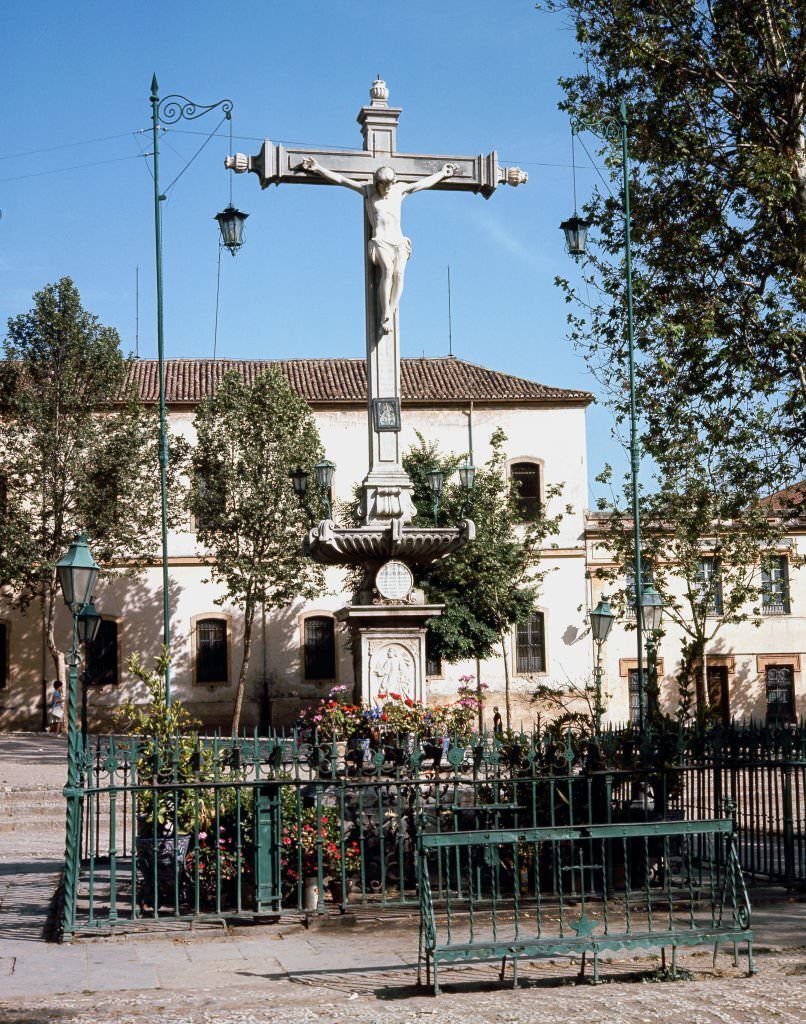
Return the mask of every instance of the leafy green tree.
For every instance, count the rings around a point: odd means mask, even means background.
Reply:
[[[236,373],[226,373],[214,395],[200,403],[195,420],[197,440],[191,456],[192,471],[188,502],[212,581],[224,587],[218,603],[230,602],[243,609],[243,652],[233,712],[232,733],[238,732],[251,651],[252,630],[255,613],[260,607],[282,608],[296,598],[313,598],[324,587],[322,568],[302,555],[302,537],[313,521],[313,509],[296,497],[288,474],[298,465],[310,469],[321,457],[322,451],[313,415],[308,405],[295,394],[280,371],[272,367],[249,385]]]
[[[634,287],[639,409],[654,416],[671,403],[688,407],[705,439],[732,438],[735,452],[745,451],[748,441],[768,474],[769,491],[802,476],[806,446],[806,154],[806,9],[800,0],[741,0],[648,0],[642,3],[604,3],[599,0],[547,0],[539,6],[568,14],[574,23],[582,72],[562,80],[565,109],[575,118],[594,120],[613,116],[624,98],[629,112]],[[595,225],[580,312],[571,316],[573,335],[586,350],[623,416],[625,409],[625,316],[622,203],[618,188],[596,193],[585,210]],[[620,180],[620,153],[604,143],[599,151],[614,180]],[[661,419],[649,423],[643,440],[663,436]],[[570,300],[577,289],[565,281]]]
[[[53,634],[58,592],[55,563],[79,529],[88,531],[94,555],[106,575],[122,569],[132,574],[155,554],[161,521],[158,463],[158,424],[155,414],[141,404],[134,389],[126,385],[128,362],[121,353],[119,335],[82,307],[78,290],[68,277],[35,293],[32,310],[9,320],[0,379],[0,467],[3,507],[0,517],[0,577],[8,587],[14,604],[22,608],[39,598],[47,645],[59,675],[61,658]]]
[[[542,582],[548,570],[540,567],[541,550],[547,538],[558,532],[562,515],[548,516],[543,506],[533,520],[523,523],[518,504],[518,487],[506,477],[505,433],[498,428],[491,437],[492,455],[486,464],[477,470],[473,488],[467,493],[456,480],[448,478],[460,461],[453,455],[442,455],[436,445],[421,438],[403,460],[414,485],[413,497],[418,513],[415,523],[431,525],[433,521],[433,500],[425,474],[433,466],[444,469],[447,481],[440,501],[439,524],[456,525],[463,518],[471,519],[476,525],[476,539],[452,555],[417,570],[418,584],[424,587],[430,601],[445,604],[444,614],[429,623],[436,651],[448,662],[469,658],[482,659],[490,657],[498,646],[504,663],[506,720],[508,730],[511,725],[511,702],[508,639],[512,626],[527,619],[533,610]],[[561,486],[546,487],[546,505],[560,495]]]

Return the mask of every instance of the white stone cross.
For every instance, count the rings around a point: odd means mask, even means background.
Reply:
[[[357,118],[363,132],[363,150],[335,150],[284,147],[265,140],[261,151],[252,158],[240,153],[226,158],[225,165],[239,174],[250,170],[258,175],[262,187],[280,183],[335,184],[354,189],[364,196],[366,328],[369,438],[369,470],[364,482],[365,522],[408,521],[414,515],[410,481],[401,464],[400,435],[400,354],[399,303],[410,246],[400,226],[400,208],[404,196],[426,188],[479,192],[488,199],[499,184],[521,185],[528,177],[520,168],[500,168],[496,152],[472,157],[446,157],[397,153],[396,135],[401,109],[389,107],[387,85],[378,78],[370,88],[371,105],[362,107]]]

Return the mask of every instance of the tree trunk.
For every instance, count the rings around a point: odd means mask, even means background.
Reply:
[[[505,684],[505,706],[506,724],[507,732],[511,731],[511,700],[509,667],[507,655],[507,651],[506,634],[501,633],[500,638],[504,666]]]
[[[55,639],[56,584],[54,578],[44,583],[43,608],[43,625],[47,648],[53,660],[55,678],[66,684],[66,661],[64,653],[58,649]]]
[[[244,612],[243,651],[243,657],[239,675],[234,707],[231,730],[233,736],[237,735],[240,725],[240,720],[244,697],[246,678],[250,661],[252,632],[255,604],[251,598],[246,601]]]
[[[696,641],[696,695],[697,717],[701,722],[705,713],[707,705],[707,689],[705,655],[705,640],[699,636]]]

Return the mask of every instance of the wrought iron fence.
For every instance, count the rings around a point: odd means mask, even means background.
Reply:
[[[390,908],[416,904],[416,841],[419,834],[509,828],[513,829],[715,818],[723,815],[727,800],[737,823],[737,850],[746,876],[794,885],[806,881],[806,726],[791,730],[744,727],[703,732],[612,730],[595,743],[585,736],[550,732],[434,741],[382,742],[373,750],[366,741],[316,743],[297,735],[231,739],[196,737],[141,739],[108,737],[82,752],[82,835],[80,856],[66,859],[78,865],[77,905],[65,910],[65,931],[103,928],[140,919],[344,911],[351,903]],[[702,864],[712,856],[702,849]]]

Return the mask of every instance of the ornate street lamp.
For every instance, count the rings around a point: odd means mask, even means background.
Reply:
[[[91,644],[96,640],[99,631],[102,618],[91,600],[85,607],[78,617],[77,626],[78,640],[82,645]]]
[[[159,127],[176,123],[183,119],[194,120],[219,107],[231,127],[232,100],[225,99],[210,105],[199,105],[181,95],[173,94],[160,100],[157,78],[153,74],[151,88],[154,206],[156,266],[158,375],[160,427],[159,451],[161,500],[163,623],[163,645],[170,654],[170,617],[168,551],[167,475],[169,455],[164,375],[163,282],[162,267],[162,221],[160,204],[166,200],[166,195],[161,192],[159,174]],[[231,202],[224,211],[216,216],[220,226],[224,245],[234,254],[242,243],[243,222],[247,215],[235,210]],[[171,704],[170,666],[166,661],[165,676],[165,688],[166,704]]]
[[[562,222],[560,226],[565,235],[567,250],[571,256],[577,257],[585,254],[586,250],[587,232],[591,223],[579,217],[575,212],[573,216]]]
[[[433,496],[433,518],[434,526],[437,525],[438,518],[440,497],[444,486],[445,472],[435,467],[433,467],[426,472],[426,477]]]
[[[309,474],[298,465],[296,469],[289,473],[289,476],[292,481],[294,491],[299,498],[304,497],[307,491]]]
[[[658,639],[661,631],[664,608],[663,599],[651,583],[641,589],[640,606],[640,615],[643,631],[646,639],[648,671],[647,690],[647,711],[651,712],[656,709],[659,695],[659,689],[657,673],[657,653]]]
[[[222,239],[222,245],[234,256],[243,244],[243,231],[244,223],[249,215],[238,210],[230,203],[223,211],[218,213],[214,219],[218,222]]]
[[[85,534],[79,533],[71,543],[68,550],[56,564],[57,575],[62,589],[64,599],[74,617],[78,616],[91,601],[99,570],[90,552]]]
[[[633,522],[634,567],[637,593],[640,593],[642,578],[639,491],[638,482],[640,459],[638,442],[635,377],[632,269],[631,247],[628,127],[626,102],[621,100],[618,116],[597,121],[581,121],[571,126],[574,134],[583,129],[591,130],[608,141],[620,141],[622,153],[623,207],[627,316],[627,346],[629,375],[631,479]],[[569,252],[575,256],[583,255],[586,250],[587,229],[589,225],[575,214],[560,226],[565,233]],[[636,635],[639,711],[639,723],[642,730],[645,687],[643,659],[642,623],[640,613],[636,618]]]
[[[606,641],[615,619],[615,615],[611,608],[607,597],[602,595],[595,609],[590,612],[589,617],[593,638],[596,645],[595,684],[595,731],[597,738],[601,731],[602,703],[602,683],[601,662],[602,646]]]
[[[314,465],[315,480],[324,500],[328,519],[332,518],[331,485],[335,468],[335,464],[327,459],[324,459]]]
[[[80,851],[80,804],[82,793],[78,754],[77,717],[78,668],[80,661],[79,642],[80,638],[79,623],[81,616],[85,616],[81,629],[87,637],[92,630],[92,614],[86,614],[92,604],[93,591],[98,577],[99,569],[90,552],[85,534],[78,534],[63,557],[55,565],[65,601],[71,613],[73,626],[71,647],[68,660],[67,725],[68,747],[68,761],[67,784],[64,790],[66,801],[66,824],[65,869],[63,882],[64,904],[64,936],[70,938],[74,927]]]
[[[474,484],[476,468],[471,462],[466,462],[458,468],[458,474],[462,488],[466,491],[470,491]]]

